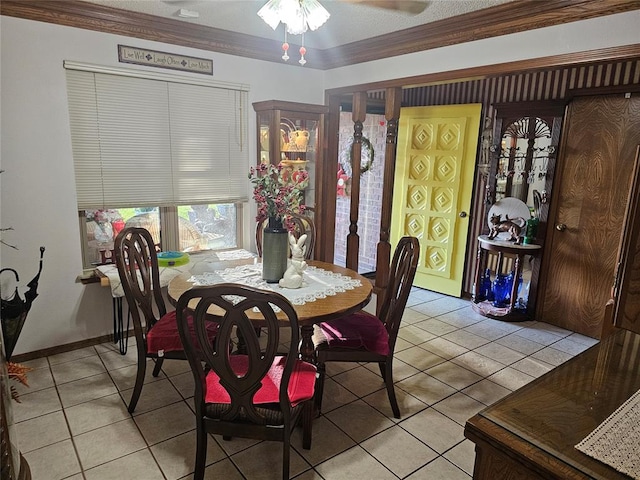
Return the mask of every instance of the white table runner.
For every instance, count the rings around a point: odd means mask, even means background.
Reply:
[[[575,446],[580,451],[594,458],[635,479],[640,479],[640,389],[582,441]]]

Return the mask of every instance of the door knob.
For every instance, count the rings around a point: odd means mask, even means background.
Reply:
[[[560,223],[556,225],[556,230],[561,232],[566,230],[567,227],[566,224]]]
[[[467,217],[467,212],[463,211],[462,210],[459,214],[460,219],[461,218],[463,218]]]

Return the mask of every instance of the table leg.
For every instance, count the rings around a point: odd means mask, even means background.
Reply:
[[[301,359],[312,364],[316,364],[315,350],[312,339],[313,331],[313,325],[304,325],[300,327],[301,335],[300,353]]]

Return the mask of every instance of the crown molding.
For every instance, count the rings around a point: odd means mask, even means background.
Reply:
[[[316,68],[324,70],[410,53],[492,37],[640,9],[640,0],[518,0],[485,9],[329,49],[308,49],[306,56],[310,60],[305,68]],[[272,62],[281,63],[280,42],[238,33],[140,13],[132,12],[77,0],[1,0],[0,5],[0,14],[15,17],[98,31]]]

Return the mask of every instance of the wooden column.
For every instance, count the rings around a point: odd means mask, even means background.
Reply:
[[[402,96],[402,88],[387,88],[385,92],[385,118],[387,122],[384,175],[383,180],[383,193],[381,209],[380,239],[377,245],[376,268],[376,274],[374,291],[377,295],[387,288],[391,256],[390,234],[393,192],[396,161],[398,126]],[[382,295],[378,295],[377,311],[381,307]]]
[[[366,92],[356,92],[353,96],[353,102],[352,117],[354,124],[354,136],[352,158],[352,179],[350,209],[350,220],[349,233],[347,237],[347,250],[346,267],[356,271],[358,270],[359,245],[359,236],[357,232],[358,226],[360,195],[360,170],[361,160],[363,123],[366,117],[367,96]]]

